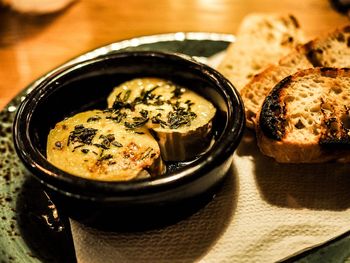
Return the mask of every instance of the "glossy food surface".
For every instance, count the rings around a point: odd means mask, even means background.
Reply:
[[[125,128],[124,123],[116,122],[116,114],[106,111],[94,110],[79,113],[64,120],[56,124],[54,128],[49,132],[47,147],[47,155],[48,161],[63,170],[69,173],[90,179],[113,181],[121,181],[150,176],[146,169],[160,169],[152,175],[161,174],[160,161],[160,152],[159,147],[156,141],[145,127],[140,127],[132,130]]]
[[[212,137],[212,125],[216,110],[214,106],[211,102],[194,92],[188,87],[180,86],[170,81],[157,78],[140,78],[125,82],[115,88],[108,98],[108,107],[125,115],[127,120],[125,124],[130,128],[144,126],[149,128],[153,133],[158,142],[161,149],[161,154],[164,161],[188,161],[198,157],[208,150]]]

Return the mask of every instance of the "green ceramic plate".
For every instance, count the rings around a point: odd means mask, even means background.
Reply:
[[[76,262],[73,245],[70,234],[69,225],[66,218],[62,217],[40,187],[40,183],[31,177],[21,164],[14,150],[12,139],[12,124],[16,110],[24,96],[32,89],[33,83],[16,96],[0,113],[0,216],[0,262]],[[65,63],[62,67],[69,64],[106,54],[123,50],[149,50],[173,52],[185,54],[196,57],[203,62],[208,58],[225,50],[228,44],[235,40],[233,35],[209,33],[187,33],[179,32],[175,33],[140,37],[111,44],[94,50]],[[308,251],[289,260],[291,262],[344,262],[350,252],[350,235],[344,235],[324,245]],[[60,67],[46,74],[48,75],[59,69]]]

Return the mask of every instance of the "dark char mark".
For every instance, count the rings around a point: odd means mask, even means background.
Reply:
[[[260,127],[265,136],[271,139],[281,141],[285,134],[286,113],[286,109],[280,98],[280,95],[283,89],[287,87],[291,81],[292,77],[288,76],[276,85],[270,94],[266,98],[263,104],[261,113],[260,118]]]
[[[318,48],[313,48],[313,41],[310,41],[304,45],[305,47],[306,52],[306,56],[310,63],[315,67],[322,67],[323,65],[318,57],[322,55],[323,51],[322,49]]]

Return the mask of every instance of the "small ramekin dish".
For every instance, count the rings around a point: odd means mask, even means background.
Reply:
[[[109,211],[136,211],[141,208],[152,207],[164,207],[197,198],[220,183],[228,172],[232,163],[233,153],[240,141],[243,133],[245,121],[242,101],[238,93],[231,83],[215,70],[190,58],[174,54],[160,52],[138,51],[109,54],[68,66],[47,76],[40,83],[36,83],[34,88],[26,97],[19,107],[14,122],[14,143],[18,155],[31,174],[40,181],[53,200],[66,215],[84,222],[92,222],[98,218],[103,217]],[[86,179],[69,174],[57,168],[46,160],[46,143],[48,134],[55,124],[71,114],[84,110],[106,108],[106,98],[113,88],[126,80],[146,76],[167,79],[180,83],[206,98],[214,104],[217,110],[213,125],[215,132],[215,141],[209,150],[198,158],[178,169],[174,169],[163,176],[153,178],[123,182],[109,182]]]

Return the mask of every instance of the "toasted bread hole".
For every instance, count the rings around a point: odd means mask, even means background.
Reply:
[[[345,42],[345,35],[341,33],[339,33],[336,37],[336,39],[340,42]]]
[[[306,89],[307,90],[308,90],[310,86],[304,83],[301,83],[301,87]]]
[[[285,102],[288,103],[294,101],[295,97],[290,95],[287,95],[285,99]]]
[[[248,121],[249,120],[251,120],[255,119],[256,115],[255,113],[250,110],[249,109],[246,113]]]
[[[253,66],[252,64],[252,68],[257,71],[261,69],[261,65],[254,64]]]
[[[313,131],[312,129],[313,134],[317,136],[318,134],[319,136],[319,129],[315,127],[313,127]]]
[[[305,128],[305,126],[300,119],[299,119],[297,123],[294,125],[297,129],[301,129]]]
[[[332,106],[328,103],[324,102],[326,103],[323,103],[321,107],[322,109],[322,110],[330,112],[334,111],[333,110]]]
[[[294,119],[299,118],[303,115],[299,112],[291,114],[291,118]]]
[[[315,87],[314,83],[306,83],[308,84],[302,83],[301,86],[301,88],[304,88],[304,90],[307,90],[313,87]]]
[[[308,94],[303,92],[301,94],[300,92],[300,96],[304,98],[308,97]]]
[[[325,83],[324,79],[319,78],[321,79],[314,78],[316,79],[312,80],[316,83],[322,83],[320,84]]]
[[[336,94],[339,94],[343,91],[341,87],[339,86],[334,86],[330,89]]]
[[[252,99],[254,95],[252,93],[248,93],[247,98],[251,100]]]
[[[343,114],[340,118],[343,128],[348,129],[350,129],[350,116],[346,114]]]
[[[310,112],[318,112],[322,109],[321,108],[319,104],[317,104],[313,105],[310,109]]]

